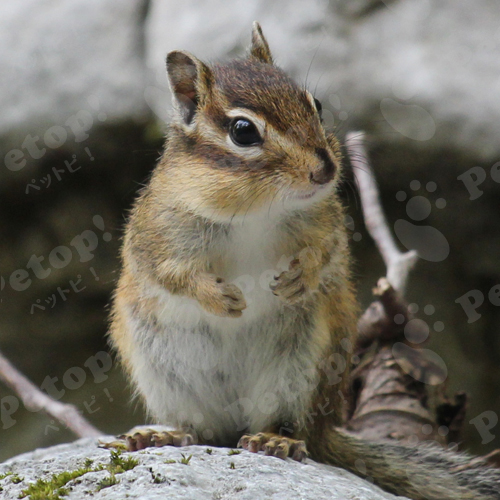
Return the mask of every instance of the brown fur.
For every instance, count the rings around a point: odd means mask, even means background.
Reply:
[[[223,279],[231,270],[231,255],[227,249],[235,232],[234,222],[286,205],[288,197],[311,192],[315,184],[338,184],[341,158],[338,140],[324,131],[311,96],[272,63],[271,52],[259,26],[254,26],[250,59],[209,66],[185,52],[176,51],[168,55],[167,68],[178,111],[168,133],[164,153],[148,185],[139,196],[128,222],[122,253],[123,270],[114,299],[111,338],[128,373],[137,384],[143,369],[138,363],[138,353],[146,349],[152,364],[160,355],[145,340],[174,335],[162,327],[163,296],[154,289],[193,299],[211,315],[232,318],[245,317],[247,304],[241,289]],[[310,204],[284,210],[273,230],[272,254],[294,256],[289,268],[280,274],[271,288],[281,301],[276,318],[297,317],[296,327],[287,332],[276,331],[269,347],[281,358],[270,361],[277,364],[295,356],[318,360],[314,372],[320,378],[305,400],[311,413],[305,407],[300,415],[277,412],[254,443],[266,440],[270,448],[295,457],[304,452],[300,440],[305,440],[312,458],[326,463],[342,466],[361,476],[367,475],[387,490],[419,500],[499,498],[494,492],[499,483],[498,475],[481,466],[477,474],[485,483],[481,485],[469,475],[453,471],[467,459],[457,455],[429,449],[411,449],[391,444],[363,442],[335,428],[342,423],[342,393],[348,378],[348,359],[338,384],[336,366],[340,355],[347,356],[340,343],[355,334],[358,311],[350,278],[350,260],[344,226],[344,211],[334,192]],[[252,148],[240,148],[228,139],[228,128],[234,113],[242,114],[264,129],[263,144]],[[149,407],[156,407],[148,387],[139,388]],[[214,443],[234,446],[234,434],[228,433]],[[291,439],[284,441],[272,436],[279,432],[288,433]],[[325,173],[330,162],[335,178],[330,182]],[[193,423],[177,417],[178,427]],[[360,472],[359,459],[365,464],[365,473]],[[199,442],[213,442],[200,434]],[[435,467],[436,457],[444,463]]]

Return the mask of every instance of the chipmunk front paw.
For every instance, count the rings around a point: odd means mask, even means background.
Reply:
[[[215,315],[225,317],[240,317],[247,305],[242,292],[237,286],[225,282],[222,278],[211,275],[210,282],[203,289],[198,298],[200,305],[208,311]]]
[[[278,296],[283,301],[288,304],[296,304],[301,300],[308,291],[308,287],[304,277],[304,271],[300,265],[299,261],[297,259],[290,262],[290,269],[283,272],[275,278],[275,281],[269,285],[274,295]]]

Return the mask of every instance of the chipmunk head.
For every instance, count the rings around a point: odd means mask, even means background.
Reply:
[[[175,114],[166,153],[175,156],[170,174],[174,176],[179,196],[206,216],[222,219],[259,211],[273,206],[286,209],[301,209],[329,195],[336,180],[340,162],[339,146],[334,136],[326,134],[321,122],[321,104],[305,89],[299,86],[274,64],[267,42],[259,25],[254,22],[250,55],[244,59],[208,66],[189,53],[181,51],[170,52],[167,57],[167,71],[174,98]]]

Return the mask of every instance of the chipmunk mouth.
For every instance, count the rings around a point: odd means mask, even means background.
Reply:
[[[314,187],[311,189],[307,191],[294,192],[293,198],[300,200],[307,200],[311,199],[317,195],[318,193],[322,193],[326,192],[329,188],[330,187],[330,183],[329,183]]]

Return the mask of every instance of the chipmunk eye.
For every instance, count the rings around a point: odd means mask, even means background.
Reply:
[[[237,117],[230,122],[229,129],[231,139],[237,146],[254,146],[262,143],[262,139],[254,123],[245,118]]]
[[[319,115],[321,116],[322,111],[322,107],[321,103],[318,99],[314,98],[314,102]]]

